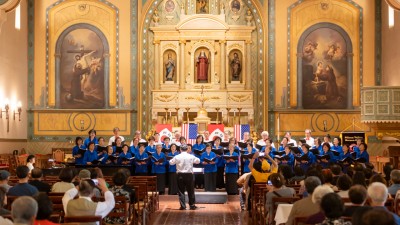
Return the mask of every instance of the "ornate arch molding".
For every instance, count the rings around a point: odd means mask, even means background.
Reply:
[[[299,104],[299,98],[298,93],[300,74],[298,74],[299,62],[302,51],[299,51],[298,47],[301,41],[303,34],[314,26],[321,24],[328,25],[333,28],[336,27],[337,31],[348,37],[347,43],[351,43],[352,50],[353,55],[348,55],[348,59],[352,57],[352,71],[348,74],[352,74],[352,85],[348,90],[352,90],[352,99],[349,98],[347,108],[349,109],[360,104],[360,90],[362,86],[363,64],[363,10],[359,5],[352,0],[311,0],[307,1],[303,0],[299,0],[288,8],[288,70],[287,78],[288,82],[288,108],[302,108]],[[310,11],[315,12],[310,16]]]
[[[303,91],[302,87],[303,73],[302,67],[303,61],[302,53],[304,44],[307,38],[310,34],[318,29],[323,28],[328,28],[337,31],[344,39],[346,44],[347,56],[347,73],[348,77],[347,84],[347,109],[352,109],[353,106],[351,101],[348,99],[352,99],[353,95],[352,84],[353,86],[353,48],[351,40],[349,36],[344,29],[339,26],[335,24],[329,23],[320,23],[312,26],[305,31],[301,36],[298,43],[297,50],[297,90],[298,88],[297,95],[297,108],[302,110],[303,106]]]
[[[268,51],[267,44],[268,36],[266,35],[268,26],[268,14],[258,0],[250,0],[241,2],[251,10],[256,28],[256,34],[254,39],[251,43],[251,51],[255,53],[251,59],[251,67],[256,69],[251,74],[253,78],[251,84],[254,91],[254,97],[253,102],[255,109],[254,120],[255,128],[261,130],[267,126],[268,116],[264,113],[268,111],[268,95],[264,94],[268,92],[268,70],[267,57]],[[150,78],[153,74],[147,68],[153,64],[148,59],[152,52],[148,51],[149,47],[152,43],[150,28],[155,9],[164,2],[161,0],[148,0],[143,5],[140,11],[142,15],[141,19],[138,24],[138,47],[139,51],[137,84],[138,110],[138,121],[142,121],[138,125],[138,129],[150,130],[152,124],[150,123],[151,113],[150,108],[151,104],[151,97]],[[174,1],[179,4],[182,2],[186,3],[189,1]]]

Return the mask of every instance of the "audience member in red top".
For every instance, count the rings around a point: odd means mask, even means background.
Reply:
[[[36,221],[35,219],[34,225],[59,225],[50,221],[49,220],[49,219],[53,211],[53,206],[52,202],[48,196],[44,193],[39,193],[35,198],[38,204],[38,211],[36,217]]]

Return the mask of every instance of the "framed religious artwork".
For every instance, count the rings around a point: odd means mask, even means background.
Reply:
[[[208,14],[209,12],[209,0],[196,0],[196,14]]]
[[[173,0],[167,0],[166,2],[165,0],[164,9],[167,13],[171,13],[174,12],[174,11],[176,7],[176,2]]]
[[[58,40],[57,50],[60,54],[59,71],[56,77],[57,83],[60,90],[58,99],[60,99],[60,108],[65,109],[100,109],[105,107],[105,96],[108,92],[106,82],[108,78],[106,76],[109,68],[104,66],[108,64],[108,58],[105,59],[104,56],[108,50],[108,44],[102,32],[97,28],[93,26],[85,24],[76,24],[65,30]]]
[[[231,0],[229,4],[229,7],[232,12],[236,14],[239,14],[243,7],[243,5],[241,1],[242,0]]]

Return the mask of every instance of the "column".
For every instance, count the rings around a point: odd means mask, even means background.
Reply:
[[[185,46],[186,40],[181,40],[179,41],[180,47],[180,51],[179,70],[179,85],[180,89],[184,89],[185,87],[185,62],[184,64],[185,58]]]
[[[221,89],[226,89],[226,52],[225,48],[226,40],[221,40],[219,41],[220,47],[220,63],[221,61],[220,70],[220,85]]]
[[[154,81],[154,88],[155,90],[159,90],[160,88],[160,77],[163,77],[163,74],[159,74],[161,73],[159,72],[163,70],[160,70],[160,57],[162,58],[160,55],[160,40],[156,40],[153,42],[155,46],[155,62],[154,60],[155,67],[155,71],[154,76],[155,74]]]
[[[246,53],[246,65],[245,63],[246,69],[246,78],[245,89],[250,90],[251,88],[251,46],[252,42],[251,40],[247,40],[245,41]]]
[[[302,66],[297,66],[297,108],[299,109],[303,109],[303,90],[302,90],[303,85],[302,83],[303,81]],[[296,54],[297,60],[297,65],[302,65],[303,55],[302,53],[298,53]],[[290,85],[288,83],[288,89],[290,89]],[[287,106],[290,107],[290,104]],[[286,100],[287,102],[287,99]]]

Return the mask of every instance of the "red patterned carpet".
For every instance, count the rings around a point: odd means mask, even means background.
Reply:
[[[196,210],[179,210],[178,196],[166,196],[160,196],[160,210],[152,215],[150,221],[149,225],[248,225],[247,218],[248,220],[247,213],[240,211],[239,196],[228,196],[228,203],[224,204],[196,204],[200,208]]]

